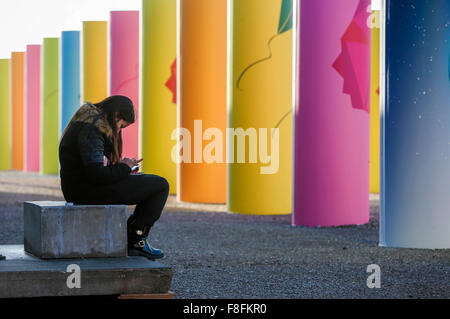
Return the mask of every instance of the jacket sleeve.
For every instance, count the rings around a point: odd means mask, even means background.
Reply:
[[[123,163],[119,163],[115,165],[103,166],[105,137],[94,127],[85,127],[80,133],[78,140],[81,158],[84,166],[87,179],[90,183],[100,185],[108,184],[120,181],[129,175],[132,169],[127,165]]]

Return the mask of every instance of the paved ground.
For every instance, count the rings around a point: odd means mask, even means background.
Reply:
[[[174,271],[172,286],[177,298],[450,298],[450,250],[395,249],[378,247],[378,204],[376,200],[371,201],[371,221],[367,225],[331,228],[290,227],[290,216],[249,216],[228,214],[224,205],[201,205],[177,203],[173,195],[169,200],[164,213],[152,232],[154,246],[164,249],[166,256],[161,262],[172,267]],[[3,171],[0,175],[0,244],[23,244],[23,223],[22,210],[23,200],[63,200],[57,177]],[[367,267],[371,264],[378,264],[381,268],[381,289],[367,289]]]

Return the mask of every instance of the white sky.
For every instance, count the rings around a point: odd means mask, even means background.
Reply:
[[[82,21],[93,20],[104,20],[109,21],[109,12],[113,10],[140,10],[142,0],[0,0],[0,58],[10,58],[12,51],[25,51],[27,44],[42,44],[43,37],[61,37],[61,31],[76,30],[81,30],[82,25]]]

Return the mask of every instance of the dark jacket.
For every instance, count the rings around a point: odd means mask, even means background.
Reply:
[[[61,187],[66,201],[71,202],[79,202],[88,197],[92,197],[94,192],[101,190],[102,186],[115,183],[125,178],[130,174],[131,170],[129,166],[123,163],[119,163],[115,165],[104,166],[104,156],[109,157],[113,150],[112,137],[113,132],[105,117],[101,117],[93,124],[94,118],[102,112],[89,102],[80,107],[74,115],[72,123],[60,141],[59,152]]]

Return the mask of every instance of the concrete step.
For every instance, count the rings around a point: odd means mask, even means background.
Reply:
[[[142,257],[102,258],[86,259],[63,259],[43,260],[25,253],[23,245],[0,245],[0,253],[6,256],[6,260],[0,261],[0,298],[44,297],[61,296],[117,295],[169,294],[172,278],[172,269],[158,262]]]
[[[127,257],[126,210],[126,205],[70,205],[66,202],[44,201],[24,202],[24,243],[25,251],[40,258],[46,259],[69,258]]]

